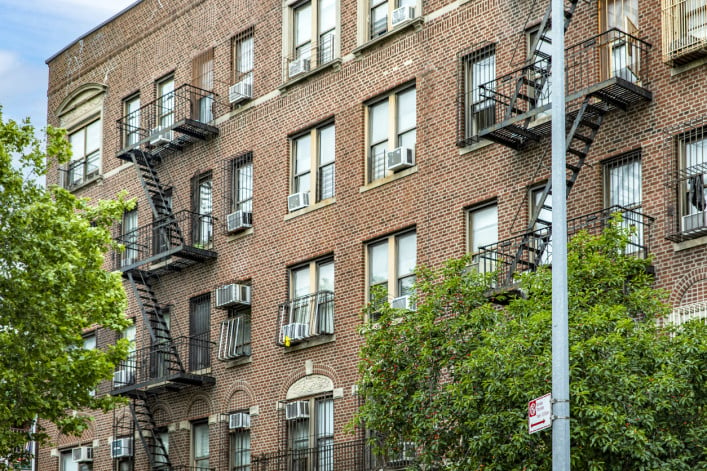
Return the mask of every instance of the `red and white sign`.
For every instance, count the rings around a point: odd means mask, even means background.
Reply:
[[[533,433],[552,427],[552,407],[551,394],[549,393],[528,402],[528,415],[529,433]]]

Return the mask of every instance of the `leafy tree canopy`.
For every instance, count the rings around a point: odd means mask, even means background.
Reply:
[[[103,269],[104,255],[112,243],[110,227],[130,204],[121,198],[92,205],[59,187],[44,187],[25,175],[47,175],[47,154],[62,164],[70,159],[70,148],[63,130],[47,128],[46,153],[28,120],[18,123],[12,120],[4,121],[0,110],[0,457],[12,457],[16,448],[22,449],[29,438],[48,439],[40,430],[35,434],[28,432],[29,425],[37,417],[54,423],[64,433],[79,434],[86,428],[89,418],[71,412],[83,408],[108,410],[117,399],[107,396],[99,397],[92,393],[100,381],[110,377],[117,362],[128,354],[124,340],[106,349],[83,349],[82,332],[93,326],[119,330],[128,325],[125,318],[126,298],[119,273],[111,273]]]
[[[418,454],[415,466],[425,469],[466,470],[551,470],[551,430],[528,434],[527,401],[551,391],[551,272],[545,269],[523,275],[519,282],[525,296],[513,299],[505,306],[492,305],[484,296],[491,280],[467,269],[469,259],[452,260],[439,270],[418,269],[417,311],[367,307],[368,314],[379,314],[378,321],[361,329],[366,340],[361,352],[359,394],[366,398],[355,421],[371,431],[380,453],[397,454],[402,442],[415,442]],[[653,288],[647,260],[624,254],[629,235],[613,225],[599,237],[580,232],[569,243],[568,266],[572,468],[579,470],[690,470],[707,468],[706,372],[707,352],[707,326],[694,320],[679,327],[661,326],[668,311],[664,293]]]

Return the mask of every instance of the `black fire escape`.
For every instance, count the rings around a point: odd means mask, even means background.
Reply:
[[[114,436],[129,438],[121,452],[119,440],[115,440],[114,466],[117,470],[119,457],[126,455],[134,456],[133,437],[141,442],[151,470],[175,470],[169,458],[166,447],[157,431],[152,406],[160,393],[179,390],[190,385],[214,385],[215,380],[204,366],[210,364],[211,343],[198,337],[172,337],[168,320],[169,306],[159,303],[153,287],[161,277],[195,264],[204,263],[216,258],[212,239],[203,237],[204,227],[212,228],[212,217],[184,210],[177,212],[172,211],[172,188],[160,179],[158,169],[165,157],[183,151],[195,142],[208,140],[218,135],[219,129],[212,124],[220,111],[226,110],[213,93],[188,85],[184,85],[116,121],[121,139],[117,158],[133,163],[151,209],[153,222],[121,234],[116,241],[125,247],[124,251],[115,253],[115,266],[129,282],[149,335],[149,346],[130,352],[128,358],[120,364],[114,374],[111,394],[130,398],[131,423],[114,421]]]
[[[631,105],[652,100],[652,93],[646,88],[645,73],[650,45],[634,35],[613,28],[566,49],[566,183],[568,196],[576,182],[607,113],[617,110],[627,111]],[[551,124],[548,115],[551,108],[549,93],[551,56],[546,52],[551,41],[551,6],[549,5],[533,38],[527,60],[516,70],[480,86],[480,96],[494,104],[495,116],[494,122],[478,132],[478,138],[490,140],[517,150],[524,149],[528,143],[540,141],[551,134]],[[552,210],[551,203],[552,187],[549,179],[533,206],[526,230],[518,236],[482,248],[479,257],[482,271],[497,271],[496,287],[500,292],[514,289],[516,275],[522,272],[535,270],[539,265],[549,263],[551,247],[551,222],[547,216]],[[573,220],[570,225],[578,230],[582,225],[593,226],[598,219],[606,224],[609,217],[604,210],[603,215],[594,213],[581,220]],[[564,32],[568,30],[579,0],[565,1]],[[639,213],[627,215],[637,225],[647,225],[649,218]],[[648,250],[641,243],[641,254]],[[623,208],[613,208],[619,211],[628,212]]]

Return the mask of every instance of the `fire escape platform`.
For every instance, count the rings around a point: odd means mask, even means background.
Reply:
[[[551,134],[551,120],[541,120],[536,126],[532,123],[526,128],[524,123],[533,119],[544,113],[549,113],[551,109],[551,102],[514,116],[481,130],[478,135],[479,139],[487,139],[514,149],[521,149],[529,140],[537,141]],[[577,103],[585,96],[595,97],[597,105],[602,106],[605,111],[626,110],[633,104],[652,101],[653,96],[651,91],[637,84],[619,77],[613,77],[572,93],[566,96],[566,104],[571,105]],[[567,122],[570,127],[578,112],[578,106],[577,109],[568,110],[566,117]]]
[[[120,396],[132,398],[144,398],[147,393],[156,394],[179,391],[188,386],[209,386],[215,384],[215,378],[211,376],[185,372],[168,375],[113,389],[109,392],[113,396]]]
[[[145,259],[126,265],[121,266],[120,269],[125,276],[129,272],[135,272],[139,271],[152,276],[158,276],[178,271],[196,264],[203,263],[217,258],[217,252],[212,250],[199,248],[189,245],[180,245],[151,256]]]

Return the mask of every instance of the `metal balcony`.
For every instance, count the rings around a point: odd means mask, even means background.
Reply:
[[[276,343],[281,346],[287,346],[307,340],[313,337],[334,333],[334,293],[330,291],[322,291],[293,299],[279,305],[278,325]]]
[[[180,151],[197,140],[206,140],[218,135],[219,131],[213,122],[219,117],[229,111],[230,107],[212,92],[185,83],[168,94],[144,105],[137,110],[118,119],[117,124],[119,140],[117,157],[129,161],[129,150],[141,147],[155,156],[161,157],[173,151]]]
[[[163,391],[171,391],[178,390],[188,385],[207,385],[215,383],[215,379],[210,375],[212,344],[208,339],[197,337],[178,337],[171,340],[165,340],[157,344],[131,352],[126,360],[122,361],[115,371],[110,394],[131,397],[143,397],[145,392],[157,393]]]
[[[626,110],[631,104],[652,100],[652,93],[647,89],[646,72],[648,68],[648,55],[651,45],[639,38],[617,29],[611,29],[566,49],[566,94],[568,127],[572,124],[583,99],[588,96],[607,111],[618,109]],[[539,60],[480,86],[480,94],[484,102],[476,106],[484,113],[482,121],[485,127],[478,132],[478,139],[488,139],[515,149],[521,148],[529,141],[537,141],[551,133],[550,120],[540,118],[548,117],[551,109],[550,94],[550,56]]]
[[[152,275],[157,275],[180,270],[188,266],[214,259],[217,255],[213,248],[213,216],[203,215],[184,210],[164,217],[164,218],[117,237],[115,241],[125,247],[124,251],[114,251],[114,269],[124,272],[139,269]]]

